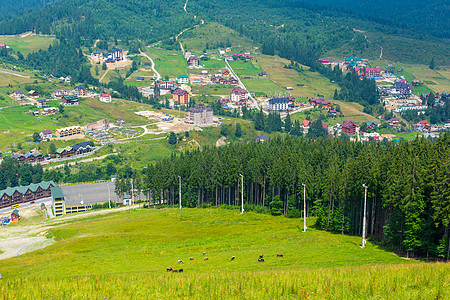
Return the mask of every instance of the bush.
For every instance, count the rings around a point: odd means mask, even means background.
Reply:
[[[275,216],[284,214],[283,213],[283,202],[281,201],[279,196],[275,196],[272,202],[270,202],[271,212],[271,214]]]

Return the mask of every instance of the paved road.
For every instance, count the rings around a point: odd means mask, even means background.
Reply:
[[[242,88],[246,90],[247,90],[249,97],[252,101],[255,108],[259,108],[259,105],[255,98],[250,94],[250,92],[245,86],[239,77],[234,71],[226,59],[226,57],[224,60],[227,66],[227,67],[231,73],[238,81],[238,85]]]

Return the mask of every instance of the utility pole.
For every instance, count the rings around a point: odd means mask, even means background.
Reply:
[[[306,185],[302,183],[302,185],[304,188],[304,208],[303,212],[304,216],[304,227],[303,232],[306,232],[307,227],[306,226]]]
[[[111,199],[110,190],[109,183],[107,184],[108,192],[109,204],[109,208],[111,208]]]
[[[131,183],[132,191],[131,189],[132,195],[132,203],[134,206],[134,184],[133,179],[131,179]]]
[[[367,190],[368,186],[364,184],[362,185],[365,189],[364,204],[363,227],[362,232],[362,244],[361,248],[364,248],[366,244],[366,206],[367,194]]]
[[[181,201],[181,176],[178,176],[179,180],[179,208],[181,211],[182,206]]]
[[[244,212],[243,197],[243,181],[244,177],[241,173],[240,175],[241,179],[241,214],[245,213]]]

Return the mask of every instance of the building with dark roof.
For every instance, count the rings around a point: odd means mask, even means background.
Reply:
[[[232,90],[230,94],[230,98],[231,102],[236,103],[245,102],[248,100],[249,96],[249,94],[247,90],[240,88],[236,88]]]
[[[93,148],[90,144],[90,142],[80,142],[82,143],[78,143],[71,147],[75,150],[75,151],[77,155],[83,154],[87,153],[92,152]]]
[[[77,105],[79,104],[79,100],[77,95],[63,95],[61,98],[61,102],[64,106],[68,106]]]
[[[11,157],[18,160],[21,163],[26,161],[31,163],[40,162],[44,161],[44,156],[41,154],[37,152],[27,152],[29,153],[21,154],[13,154]]]
[[[210,107],[206,107],[202,104],[197,105],[188,109],[188,115],[185,123],[201,126],[209,126],[213,124],[213,109]]]
[[[271,111],[288,111],[289,109],[289,102],[288,98],[273,98],[268,100],[268,110]]]
[[[412,95],[412,90],[413,88],[411,84],[409,84],[406,82],[396,81],[394,84],[391,88],[390,93],[392,96],[401,97],[408,97]]]

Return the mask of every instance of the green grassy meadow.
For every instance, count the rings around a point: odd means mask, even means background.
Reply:
[[[301,66],[305,71],[299,73],[296,70],[284,68],[285,65],[290,65],[289,61],[278,56],[257,55],[256,59],[261,66],[268,74],[268,78],[278,85],[284,88],[288,86],[293,87],[293,90],[288,92],[295,97],[314,97],[318,94],[323,95],[326,97],[332,97],[335,89],[341,90],[337,84],[332,83],[326,78],[316,72],[310,72],[309,67]]]
[[[180,36],[180,42],[184,45],[186,45],[187,51],[203,51],[206,47],[207,42],[211,50],[212,44],[216,45],[219,43],[225,44],[229,43],[233,53],[247,50],[251,51],[253,48],[253,42],[249,39],[242,36],[237,32],[229,28],[215,22],[211,22],[187,31]]]
[[[258,63],[254,60],[248,61],[237,60],[239,61],[234,61],[229,63],[230,65],[233,69],[236,74],[236,75],[240,76],[245,75],[258,75],[262,70]]]
[[[224,70],[226,67],[226,65],[224,61],[223,60],[212,59],[205,61],[201,61],[200,64],[201,65],[205,68],[208,69],[219,69]]]
[[[180,51],[173,51],[151,47],[147,47],[145,50],[148,55],[154,60],[156,70],[160,73],[163,78],[166,76],[173,77],[177,77],[180,75],[187,74],[187,64],[185,59]]]
[[[55,236],[56,242],[43,251],[39,250],[16,257],[0,261],[0,269],[3,276],[0,292],[7,299],[63,298],[68,299],[86,298],[131,299],[154,298],[162,299],[177,297],[204,299],[292,298],[303,299],[352,299],[356,298],[379,299],[446,299],[450,294],[450,264],[429,264],[403,259],[389,251],[369,242],[364,249],[359,248],[360,238],[325,232],[314,228],[314,219],[308,219],[308,232],[302,232],[301,220],[248,212],[241,216],[238,210],[210,209],[170,209],[121,211],[103,215],[79,214],[79,218],[67,216],[59,218],[63,225],[54,219],[41,222],[48,228],[47,237]],[[166,273],[168,267],[184,269],[183,273]],[[265,262],[260,264],[257,260],[260,254],[264,254]],[[203,260],[202,252],[207,252],[208,261]],[[276,258],[278,253],[284,254],[284,258]],[[234,261],[230,261],[231,256],[237,257]],[[176,264],[181,259],[186,263]]]
[[[37,51],[41,49],[46,50],[52,44],[55,39],[53,36],[37,35],[21,36],[23,35],[17,35],[13,36],[0,36],[0,42],[6,45],[11,47],[15,51],[19,51],[25,56],[30,53]]]

